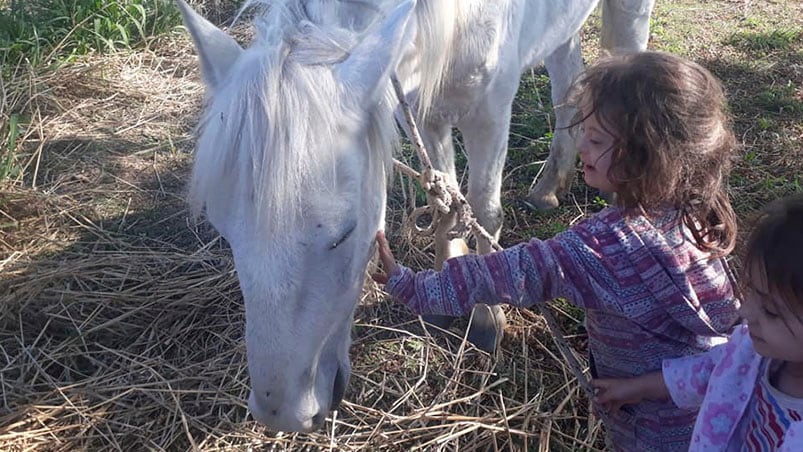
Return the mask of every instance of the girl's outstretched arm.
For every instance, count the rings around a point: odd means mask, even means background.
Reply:
[[[383,235],[377,236],[386,275],[379,275],[377,281],[386,283],[385,290],[417,314],[433,314],[456,316],[468,314],[476,303],[495,304],[504,303],[519,307],[527,307],[560,297],[583,309],[603,309],[613,312],[624,311],[620,294],[632,290],[639,282],[631,257],[633,253],[651,254],[649,247],[659,246],[641,235],[661,235],[648,223],[634,230],[621,209],[610,208],[584,220],[551,238],[541,240],[535,239],[493,253],[482,255],[469,254],[447,260],[439,272],[428,270],[416,273],[394,261]]]
[[[589,273],[600,274],[586,270],[584,261],[598,263],[598,255],[583,248],[587,245],[574,233],[568,231],[551,239],[541,241],[536,239],[497,252],[484,255],[465,255],[446,260],[441,271],[426,270],[416,273],[396,262],[391,253],[387,241],[382,233],[378,233],[376,238],[384,273],[371,275],[377,282],[386,284],[385,290],[396,299],[419,315],[433,314],[459,317],[469,313],[476,303],[496,304],[505,303],[521,307],[527,307],[558,297],[566,297],[579,307],[588,307],[586,301],[595,302],[599,300],[593,290],[580,290],[578,284],[584,285]]]

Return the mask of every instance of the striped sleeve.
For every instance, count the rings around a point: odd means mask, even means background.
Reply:
[[[431,314],[457,316],[467,314],[476,303],[495,304],[505,303],[521,307],[528,307],[554,298],[565,297],[572,303],[585,308],[594,307],[600,298],[596,295],[600,289],[592,284],[590,275],[599,273],[599,252],[579,234],[571,230],[548,240],[534,240],[498,252],[485,255],[465,255],[445,261],[442,271],[427,270],[416,273],[407,268],[402,267],[390,277],[385,290],[417,314]]]

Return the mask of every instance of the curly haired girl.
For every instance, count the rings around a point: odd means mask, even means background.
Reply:
[[[560,297],[585,310],[592,376],[606,378],[632,377],[659,370],[664,359],[697,354],[723,342],[737,319],[737,305],[722,257],[734,248],[737,224],[724,186],[736,145],[728,117],[724,92],[718,80],[699,64],[666,53],[646,52],[608,58],[589,68],[575,86],[573,98],[581,111],[579,153],[587,185],[616,194],[616,203],[549,240],[534,239],[493,254],[461,256],[447,261],[440,272],[430,270],[416,273],[396,263],[382,232],[377,234],[380,257],[386,274],[376,274],[373,279],[386,284],[386,291],[418,314],[464,315],[478,302],[526,307]],[[687,450],[696,414],[695,409],[679,408],[668,401],[645,400],[610,413],[608,431],[618,450]]]

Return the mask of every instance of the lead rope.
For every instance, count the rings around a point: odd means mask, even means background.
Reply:
[[[410,107],[400,83],[395,75],[391,75],[391,81],[409,129],[410,139],[415,148],[422,166],[420,173],[394,158],[394,166],[403,173],[416,180],[434,203],[434,206],[429,205],[415,209],[411,215],[412,222],[420,235],[432,235],[442,215],[448,214],[453,208],[458,213],[457,225],[447,234],[449,238],[466,238],[472,235],[483,238],[489,242],[495,251],[501,251],[502,247],[498,243],[478,222],[465,198],[458,188],[449,183],[445,174],[433,168]],[[546,306],[542,307],[536,304],[535,308],[541,313],[556,344],[578,383],[585,391],[590,401],[594,397],[595,391],[570,346],[566,340],[557,321]],[[426,213],[431,215],[432,221],[428,227],[423,229],[419,228],[416,223],[417,218]],[[597,414],[605,425],[610,425],[607,421],[607,413],[600,409]]]

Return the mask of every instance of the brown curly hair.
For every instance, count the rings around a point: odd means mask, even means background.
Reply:
[[[646,211],[663,206],[671,206],[682,212],[684,223],[689,227],[698,246],[716,256],[728,254],[734,247],[736,239],[736,219],[725,186],[736,150],[736,139],[731,127],[724,90],[718,79],[697,63],[666,53],[649,51],[608,57],[589,67],[575,84],[572,93],[572,103],[583,106],[585,116],[596,115],[602,125],[614,129],[606,131],[615,137],[608,177],[616,188],[617,204],[623,207]]]

